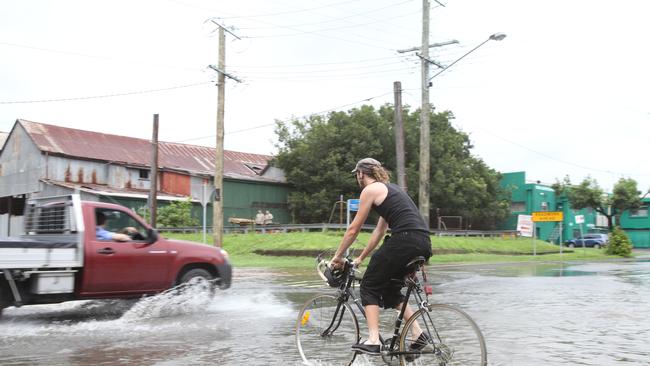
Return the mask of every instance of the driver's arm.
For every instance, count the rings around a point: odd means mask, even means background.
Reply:
[[[122,242],[130,241],[132,240],[127,234],[117,233],[113,233],[112,235],[112,239],[113,241]]]

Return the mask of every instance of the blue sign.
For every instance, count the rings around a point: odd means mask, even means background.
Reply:
[[[359,209],[360,200],[358,199],[348,199],[348,210],[351,211],[358,211]]]

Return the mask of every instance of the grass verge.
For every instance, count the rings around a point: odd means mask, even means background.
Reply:
[[[606,255],[602,249],[582,248],[569,249],[565,248],[561,256],[559,252],[559,246],[538,240],[534,241],[528,238],[506,239],[496,238],[454,237],[431,237],[434,254],[430,259],[430,263],[458,264],[465,263],[526,262],[600,260],[620,257]],[[228,234],[224,236],[224,248],[229,252],[233,266],[240,267],[308,268],[314,266],[316,253],[324,252],[326,256],[333,254],[341,240],[344,232],[330,231],[331,232],[279,233],[270,233]],[[202,234],[161,233],[164,237],[198,242],[202,241]],[[358,252],[364,247],[370,237],[370,233],[361,233],[352,248]],[[208,244],[212,245],[212,237],[208,236]],[[534,249],[537,255],[533,255]]]

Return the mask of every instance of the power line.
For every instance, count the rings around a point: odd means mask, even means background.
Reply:
[[[265,66],[255,65],[251,65],[229,66],[235,68],[285,68],[304,67],[319,66],[326,65],[349,64],[378,61],[382,60],[402,58],[396,54],[395,56],[375,58],[358,60],[354,61],[328,62],[319,63],[303,64],[274,65]]]
[[[332,19],[322,21],[303,23],[294,24],[288,25],[293,27],[302,26],[310,26],[331,23],[356,17],[361,16],[378,11],[383,10],[390,7],[404,4],[406,2],[401,2],[399,3],[371,10],[366,12],[353,14],[342,17],[329,17]],[[239,27],[238,30],[247,30],[268,29],[272,29],[277,28],[272,26],[266,26],[262,27]],[[414,12],[410,12],[410,13],[383,19],[372,19],[376,22],[381,22],[414,14]]]
[[[510,140],[503,137],[485,129],[479,127],[480,130],[509,143],[548,159],[554,161],[586,170],[610,174],[614,174],[626,176],[650,176],[650,174],[630,174],[608,170],[606,170],[590,167],[563,160],[539,151],[530,148],[526,146]]]
[[[248,15],[243,16],[239,15],[224,17],[218,17],[221,19],[234,19],[251,18],[266,17],[270,17],[280,15],[292,14],[304,12],[310,12],[314,10],[317,10],[325,8],[333,7],[344,4],[361,1],[359,0],[349,0],[312,8],[300,9],[271,13],[264,13],[260,14]]]
[[[321,115],[347,107],[363,102],[367,102],[377,98],[391,94],[392,95],[394,91],[391,91],[386,93],[366,98],[350,103],[331,108],[318,112],[305,115],[299,117],[289,118],[271,123],[255,126],[239,130],[231,131],[225,133],[226,135],[249,131],[268,127],[273,126],[278,122],[288,122],[292,120],[307,118],[312,116]],[[209,138],[213,138],[217,135],[208,135],[210,136],[205,136],[176,141],[173,143],[181,143],[189,141],[200,140]]]
[[[386,20],[390,20],[404,17],[409,16],[417,12],[411,12],[409,13],[385,19],[375,20],[371,22],[363,23],[354,23],[350,24],[350,25],[316,29],[309,32],[324,32],[335,31],[352,28],[362,27],[378,23],[385,23]],[[287,37],[301,35],[305,32],[301,32],[296,33],[292,33],[271,35],[258,35],[248,36],[248,38],[272,38]],[[254,27],[249,29],[260,29],[264,28],[267,29],[271,28],[272,29],[277,27]],[[291,27],[310,25],[308,24],[303,24],[301,25],[291,25]],[[343,18],[334,19],[329,22],[337,21],[343,19]],[[281,26],[281,28],[285,28],[288,26]]]
[[[398,61],[374,65],[362,65],[350,67],[345,67],[329,69],[312,70],[290,71],[274,71],[270,72],[266,71],[251,71],[245,72],[249,75],[263,74],[265,75],[271,73],[275,75],[280,74],[288,74],[292,75],[301,74],[319,74],[326,73],[329,75],[339,72],[344,72],[350,70],[359,70],[357,69],[370,70],[387,66],[397,65],[399,64],[404,65],[404,60],[396,60]],[[375,70],[375,72],[383,72],[383,70]]]
[[[171,65],[146,63],[131,59],[122,59],[105,56],[93,55],[70,51],[58,50],[28,45],[24,45],[7,42],[0,42],[0,45],[33,50],[44,52],[61,54],[71,56],[82,57],[108,61],[118,62],[128,64],[132,66],[135,63],[141,63],[143,67],[151,68],[152,66],[159,67],[182,70],[189,71],[197,71],[197,69],[185,67]]]
[[[105,98],[124,96],[159,92],[172,90],[192,87],[202,85],[211,84],[214,82],[207,82],[202,82],[182,85],[163,88],[153,89],[120,93],[109,94],[92,96],[61,98],[50,99],[34,100],[12,101],[0,101],[0,104],[17,104],[40,103],[55,102],[72,101]]]

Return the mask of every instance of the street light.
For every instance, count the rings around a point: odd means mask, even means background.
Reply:
[[[429,86],[431,86],[431,80],[442,73],[461,60],[465,57],[479,48],[491,40],[498,41],[499,41],[503,40],[506,36],[506,34],[502,33],[496,33],[491,35],[484,41],[472,49],[456,60],[449,65],[444,68],[430,78],[429,79]]]

